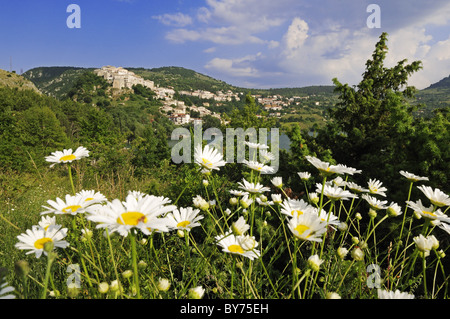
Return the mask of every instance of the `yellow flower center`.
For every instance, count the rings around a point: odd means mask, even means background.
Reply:
[[[68,155],[66,155],[61,157],[59,160],[62,161],[68,161],[76,159],[76,156],[72,154]]]
[[[208,168],[212,167],[213,163],[212,165],[212,162],[204,158],[202,158],[203,166],[204,166]]]
[[[184,228],[188,226],[190,223],[190,221],[183,221],[179,223],[178,222],[177,227],[184,227]]]
[[[311,228],[305,225],[300,224],[296,226],[295,229],[298,233],[300,235],[301,235],[309,229]],[[307,237],[311,236],[311,235],[310,233]]]
[[[86,202],[89,201],[93,200],[95,198],[93,198],[89,197],[91,198],[86,198],[85,200]]]
[[[37,249],[43,249],[44,245],[48,242],[52,242],[52,239],[50,238],[45,237],[40,239],[39,239],[34,243],[34,247]]]
[[[137,212],[126,212],[121,214],[121,216],[117,218],[117,223],[121,224],[122,225],[127,225],[136,226],[140,222],[146,223],[147,222],[147,218],[143,213]]]
[[[240,245],[230,245],[228,248],[229,251],[233,253],[238,253],[243,254],[244,252],[244,251]]]
[[[298,215],[302,215],[303,213],[303,211],[299,210],[293,210],[292,209],[291,214],[293,217],[296,212]]]
[[[437,217],[435,216],[437,215],[432,212],[427,211],[423,211],[421,212],[425,215],[429,215],[433,217]]]
[[[79,205],[71,205],[69,206],[68,206],[63,209],[62,210],[63,213],[68,213],[75,212],[82,207]]]

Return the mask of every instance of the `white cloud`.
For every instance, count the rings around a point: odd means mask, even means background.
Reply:
[[[262,55],[259,53],[255,55],[251,55],[240,58],[235,59],[215,58],[209,61],[205,66],[206,69],[226,74],[226,75],[236,77],[255,77],[259,76],[259,72],[256,68],[252,67],[252,62]]]
[[[178,13],[174,14],[166,14],[152,17],[158,20],[165,25],[169,26],[182,27],[192,24],[192,18],[189,16],[182,13]]]

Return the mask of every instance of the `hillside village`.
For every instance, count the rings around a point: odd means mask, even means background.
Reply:
[[[192,96],[204,100],[201,105],[194,105],[186,106],[185,102],[175,99],[176,91],[171,87],[161,87],[150,80],[145,79],[131,71],[122,67],[108,66],[103,66],[102,68],[94,70],[95,74],[102,77],[110,83],[115,90],[123,90],[132,89],[134,85],[141,85],[150,89],[155,93],[155,97],[163,103],[159,110],[164,114],[176,125],[193,124],[201,123],[203,117],[209,115],[217,118],[224,122],[220,114],[212,111],[208,108],[211,104],[205,100],[212,100],[216,102],[224,102],[239,101],[245,96],[245,92],[234,92],[228,89],[225,93],[221,91],[211,92],[205,90],[179,91],[178,96]],[[296,106],[300,105],[302,100],[307,100],[310,96],[295,96],[290,98],[286,98],[278,94],[267,96],[255,94],[253,97],[262,107],[264,111],[268,112],[269,116],[280,118],[284,110],[290,106]],[[198,114],[197,118],[191,117],[191,112]],[[314,102],[317,107],[321,102]]]

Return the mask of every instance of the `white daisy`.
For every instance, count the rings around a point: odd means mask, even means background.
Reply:
[[[173,229],[183,230],[190,231],[191,229],[200,225],[199,221],[204,218],[202,215],[199,215],[200,209],[194,209],[191,207],[184,208],[180,207],[167,215],[168,223],[169,227]]]
[[[413,240],[415,243],[418,250],[424,253],[425,257],[429,255],[430,251],[432,250],[435,243],[435,238],[433,238],[429,236],[425,237],[421,234],[420,235],[413,238]]]
[[[431,203],[439,207],[448,206],[450,206],[450,197],[439,189],[437,188],[433,190],[433,188],[428,186],[427,186],[422,185],[417,187],[418,189],[422,191],[425,196],[431,201]]]
[[[75,194],[82,196],[87,204],[91,205],[92,204],[96,204],[103,203],[107,201],[107,198],[100,192],[93,190],[83,190]]]
[[[193,198],[193,203],[194,207],[198,208],[205,211],[209,209],[210,205],[206,200],[199,195],[198,195]]]
[[[42,216],[40,221],[38,223],[39,226],[46,230],[47,230],[50,225],[56,225],[56,217],[54,216]]]
[[[309,179],[311,176],[312,175],[308,172],[299,172],[297,173],[301,179],[305,181]]]
[[[245,179],[243,179],[243,182],[238,182],[238,184],[242,190],[243,190],[252,194],[261,193],[262,193],[266,191],[270,191],[270,188],[266,187],[259,183],[251,183],[249,182]]]
[[[239,235],[243,235],[246,231],[250,229],[250,225],[247,224],[243,216],[240,216],[237,221],[233,222],[231,228],[234,234]]]
[[[244,195],[244,197],[243,195],[239,201],[240,205],[245,209],[249,207],[253,202],[253,199],[248,196],[249,195]]]
[[[373,210],[387,209],[389,207],[385,205],[389,202],[387,201],[381,201],[374,197],[367,194],[363,194],[362,197],[369,205]]]
[[[322,161],[319,159],[315,157],[311,156],[306,156],[306,159],[314,166],[318,169],[320,173],[326,176],[328,176],[334,174],[334,173],[338,174],[342,174],[347,170],[343,167],[338,165],[331,165],[327,162]]]
[[[250,161],[244,160],[242,163],[246,165],[249,168],[262,174],[270,174],[274,172],[274,168],[270,166],[254,161]]]
[[[49,166],[52,167],[57,164],[60,163],[70,163],[75,160],[79,160],[85,157],[89,157],[89,152],[85,147],[79,146],[73,153],[72,149],[65,149],[62,151],[58,151],[52,152],[50,156],[48,156],[45,158],[47,162],[52,162],[53,164]]]
[[[311,210],[316,213],[322,222],[326,223],[329,225],[333,226],[337,226],[341,223],[340,222],[337,216],[335,216],[332,212],[328,212],[323,209],[321,210],[315,207]]]
[[[283,186],[282,177],[275,177],[271,179],[271,182],[275,187],[280,188]]]
[[[282,201],[282,197],[281,194],[271,194],[272,201],[276,204],[281,204],[283,200]]]
[[[387,207],[387,212],[390,217],[396,217],[401,215],[402,213],[401,206],[394,202],[390,202],[392,203]]]
[[[407,179],[412,182],[423,181],[428,181],[429,179],[428,177],[424,177],[418,176],[414,174],[410,173],[406,171],[401,170],[399,173]]]
[[[51,225],[46,229],[39,226],[33,226],[24,233],[18,236],[19,242],[14,246],[17,248],[23,250],[28,250],[27,254],[35,253],[36,258],[40,258],[43,252],[46,256],[48,254],[44,250],[44,246],[47,242],[51,242],[54,244],[54,248],[65,248],[69,246],[69,243],[63,239],[67,234],[67,228],[61,228],[61,225]]]
[[[346,185],[350,190],[356,193],[362,193],[369,192],[369,189],[366,189],[353,182],[347,182]]]
[[[333,201],[340,200],[347,200],[350,198],[359,198],[354,194],[337,186],[324,185],[324,188],[322,184],[316,184],[316,192],[321,193],[323,188],[323,194],[331,200]]]
[[[235,196],[239,196],[238,197],[244,196],[249,194],[250,193],[239,190],[232,190],[228,191],[231,192],[229,193]]]
[[[441,223],[437,226],[440,228],[445,231],[450,235],[450,224],[445,223]]]
[[[260,150],[259,155],[260,161],[264,163],[266,163],[275,160],[276,158],[274,154],[265,150]]]
[[[149,195],[143,192],[134,190],[135,191],[128,191],[128,195],[132,195],[134,197],[138,200],[146,196],[147,196]]]
[[[260,252],[255,249],[247,250],[242,247],[239,241],[239,237],[234,235],[231,231],[223,235],[216,236],[217,244],[222,247],[222,251],[225,252],[239,255],[243,256],[252,260],[260,257]],[[247,248],[249,247],[244,247]]]
[[[378,289],[377,291],[378,299],[413,299],[415,298],[414,295],[406,292],[402,292],[398,290],[392,291]]]
[[[176,209],[175,205],[167,205],[171,201],[167,198],[150,195],[138,199],[128,194],[124,202],[117,199],[107,203],[98,210],[88,216],[86,219],[99,223],[95,228],[108,228],[110,233],[117,232],[125,238],[132,229],[138,229],[146,235],[150,235],[154,231],[169,231],[167,218],[160,218],[167,213]]]
[[[4,282],[1,276],[0,279],[0,299],[15,299],[15,295],[10,293],[14,291],[14,287],[10,286],[8,286],[8,284],[5,280]]]
[[[372,194],[379,195],[385,197],[386,197],[385,191],[387,191],[387,189],[386,187],[382,187],[382,182],[378,180],[374,179],[370,179],[368,183],[369,192]]]
[[[46,214],[55,213],[53,214],[74,215],[90,211],[89,207],[90,203],[86,201],[84,196],[78,195],[73,196],[68,193],[65,197],[65,201],[57,197],[55,201],[51,200],[46,201],[52,207],[45,206],[41,206],[47,210],[41,213],[42,215]]]
[[[220,170],[218,169],[227,163],[223,160],[223,156],[216,148],[206,145],[203,149],[201,144],[198,144],[194,151],[194,161],[204,169],[210,170]]]
[[[351,175],[355,174],[359,174],[363,171],[362,170],[358,170],[354,168],[350,167],[346,167],[348,166],[341,164],[336,165],[341,168],[342,172],[342,173]]]
[[[294,236],[300,239],[309,241],[322,242],[322,235],[326,232],[327,228],[327,224],[321,220],[321,218],[316,214],[312,212],[307,212],[295,216],[288,221],[288,227]]]
[[[420,198],[419,200],[415,202],[411,201],[406,201],[407,206],[422,217],[433,220],[437,220],[446,222],[450,222],[450,218],[446,215],[442,213],[440,209],[434,209],[436,208],[432,205],[429,207],[424,206],[421,201]]]
[[[313,208],[310,204],[306,202],[302,199],[298,200],[299,199],[291,199],[289,198],[282,201],[281,206],[280,212],[290,217],[293,217],[304,214],[306,212],[310,212],[314,209]]]

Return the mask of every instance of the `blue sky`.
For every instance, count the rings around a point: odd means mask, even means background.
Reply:
[[[324,0],[139,0],[30,0],[12,1],[0,0],[0,69],[10,70],[10,58],[16,72],[40,66],[65,66],[98,67],[105,65],[152,68],[166,66],[179,66],[189,68],[235,85],[249,88],[298,87],[310,85],[329,85],[335,76],[343,83],[358,84],[366,61],[370,56],[381,32],[389,32],[387,64],[392,65],[403,59],[423,61],[424,68],[411,78],[410,84],[424,88],[450,74],[450,3],[446,0],[423,1],[415,0],[342,0],[338,1]],[[68,28],[66,22],[70,14],[66,10],[70,4],[78,4],[81,10],[81,28]],[[374,3],[380,7],[380,28],[368,28],[367,19],[373,12],[367,12],[368,5]]]

